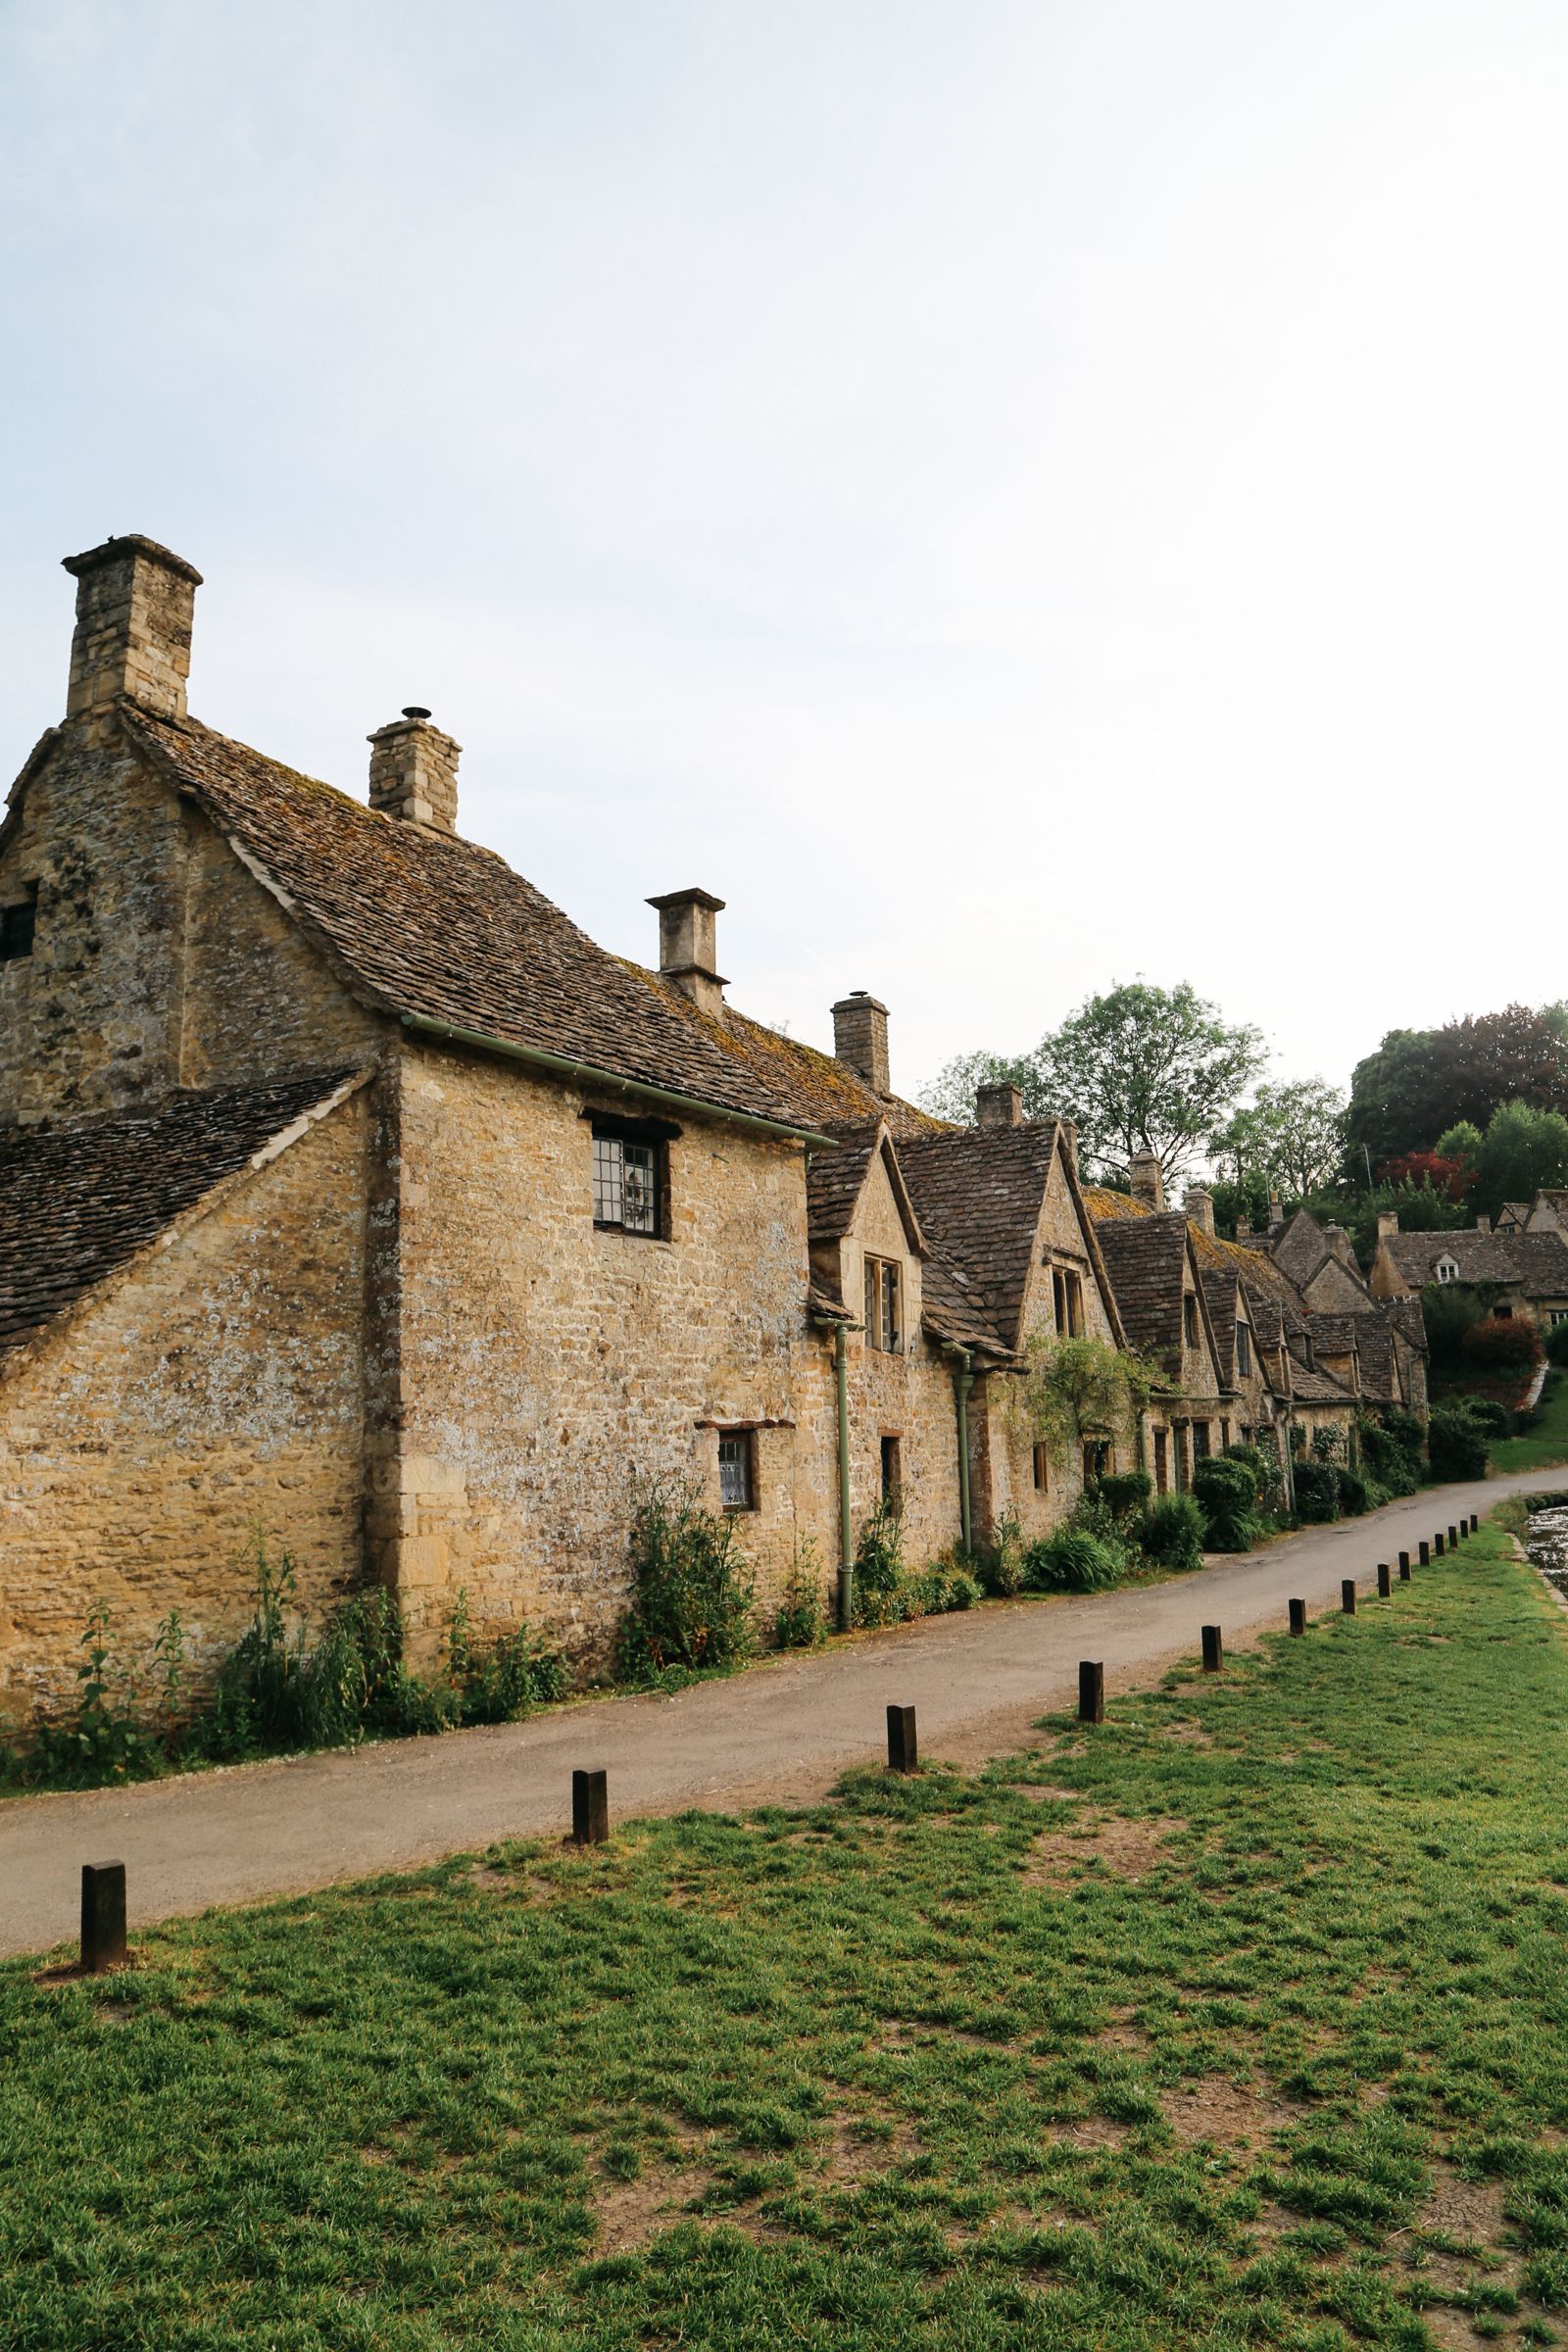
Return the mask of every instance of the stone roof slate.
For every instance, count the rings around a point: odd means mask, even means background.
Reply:
[[[1388,1236],[1383,1245],[1402,1280],[1419,1289],[1434,1279],[1433,1270],[1442,1257],[1452,1256],[1461,1282],[1492,1282],[1520,1285],[1527,1297],[1568,1297],[1568,1244],[1555,1232],[1483,1234],[1474,1228],[1457,1231]]]
[[[23,1347],[89,1291],[146,1248],[216,1186],[347,1081],[352,1071],[312,1072],[283,1083],[181,1093],[164,1099],[156,1109],[64,1125],[0,1126],[0,1356]]]
[[[1177,1210],[1129,1216],[1113,1213],[1102,1224],[1096,1209],[1100,1242],[1130,1347],[1180,1377],[1183,1353],[1182,1301],[1184,1291],[1183,1270],[1188,1241],[1187,1219]]]
[[[189,719],[178,720],[122,703],[126,734],[266,876],[357,990],[381,1009],[432,1019],[690,1097],[697,1102],[824,1132],[885,1114],[896,1130],[938,1126],[910,1104],[879,1097],[843,1064],[728,1010],[710,1017],[659,976],[604,951],[497,855],[472,843],[392,817]]]
[[[923,1230],[943,1257],[959,1268],[976,1288],[972,1303],[1012,1350],[1017,1346],[1041,1207],[1059,1132],[1056,1120],[1046,1120],[1009,1127],[969,1128],[903,1138],[896,1148]]]

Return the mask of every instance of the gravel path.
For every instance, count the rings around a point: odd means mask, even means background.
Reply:
[[[1342,1577],[1374,1587],[1376,1563],[1507,1494],[1568,1489],[1568,1473],[1558,1469],[1430,1490],[1360,1520],[1309,1530],[1155,1587],[988,1607],[861,1638],[819,1654],[774,1657],[743,1675],[664,1696],[616,1696],[560,1708],[519,1724],[243,1766],[112,1790],[20,1797],[0,1803],[0,1954],[41,1950],[74,1935],[82,1862],[124,1861],[131,1925],[415,1865],[504,1838],[563,1833],[573,1766],[608,1768],[612,1818],[820,1798],[846,1768],[885,1754],[884,1707],[892,1701],[917,1706],[921,1756],[970,1766],[1022,1744],[1040,1714],[1075,1703],[1078,1660],[1102,1659],[1107,1694],[1152,1681],[1173,1659],[1197,1655],[1200,1624],[1218,1622],[1231,1648],[1285,1624],[1289,1596],[1304,1597],[1312,1614],[1337,1604]]]

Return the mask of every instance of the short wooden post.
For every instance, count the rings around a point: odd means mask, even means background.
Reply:
[[[1459,1532],[1455,1526],[1450,1525],[1447,1530],[1447,1543],[1450,1550],[1456,1548],[1459,1541]]]
[[[913,1773],[917,1768],[916,1711],[912,1705],[904,1706],[889,1704],[886,1711],[889,1769],[904,1773]]]
[[[81,1867],[81,1969],[84,1974],[101,1973],[126,1964],[126,1867],[118,1860]]]
[[[1348,1615],[1356,1614],[1356,1587],[1354,1579],[1344,1579],[1341,1586],[1342,1595],[1342,1612]]]
[[[1401,1549],[1398,1553],[1398,1573],[1400,1581],[1411,1581],[1411,1564],[1409,1550]]]
[[[1099,1724],[1103,1721],[1104,1711],[1103,1689],[1103,1662],[1081,1661],[1079,1669],[1079,1719],[1088,1723]]]
[[[1418,1544],[1418,1553],[1419,1563],[1423,1568],[1429,1565],[1431,1556],[1429,1544],[1427,1540],[1420,1540]]]
[[[1298,1637],[1304,1636],[1306,1629],[1306,1604],[1303,1598],[1291,1598],[1288,1603],[1289,1613],[1289,1631],[1291,1636]]]
[[[590,1771],[574,1770],[572,1774],[572,1841],[580,1845],[607,1841],[609,1836],[608,1776],[605,1770]]]
[[[1391,1569],[1389,1564],[1379,1562],[1377,1569],[1377,1589],[1380,1597],[1387,1598],[1391,1596],[1392,1585]]]
[[[1437,1531],[1433,1539],[1434,1556],[1440,1559],[1445,1556],[1445,1539],[1442,1531]]]
[[[1473,1536],[1479,1532],[1479,1515],[1473,1512],[1469,1518],[1469,1526],[1470,1532]]]
[[[1223,1662],[1222,1629],[1217,1625],[1203,1625],[1200,1630],[1201,1635],[1202,1668],[1205,1673],[1215,1673],[1222,1670]]]

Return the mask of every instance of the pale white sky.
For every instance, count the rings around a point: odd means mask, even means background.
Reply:
[[[960,1049],[1017,1050],[1115,978],[1187,979],[1270,1034],[1280,1074],[1344,1077],[1385,1029],[1568,992],[1558,893],[1568,626],[1568,11],[1559,0],[0,0],[0,763],[13,770],[63,706],[73,589],[57,561],[114,531],[145,530],[201,567],[192,710],[292,763],[363,792],[369,730],[418,701],[464,742],[463,816],[609,947],[653,959],[651,894],[696,881],[725,897],[719,958],[741,1007],[827,1045],[832,998],[867,986],[891,1004],[895,1083],[910,1092]]]

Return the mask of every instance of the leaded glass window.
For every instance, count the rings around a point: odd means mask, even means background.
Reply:
[[[660,1231],[659,1171],[659,1145],[597,1132],[593,1138],[594,1215],[596,1223],[646,1236],[656,1236]]]

